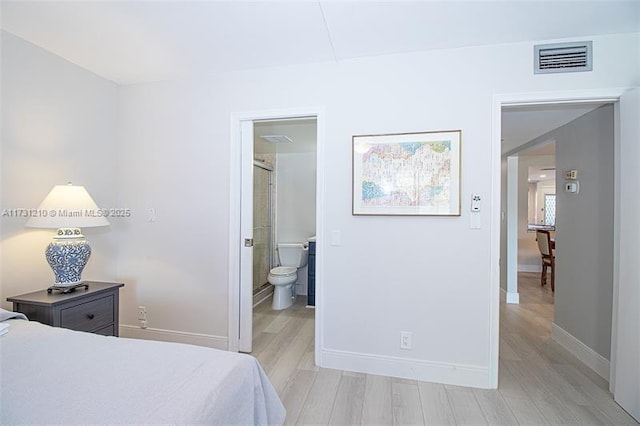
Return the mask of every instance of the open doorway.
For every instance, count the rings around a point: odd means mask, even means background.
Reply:
[[[321,315],[322,245],[321,233],[322,219],[318,213],[322,211],[322,142],[321,133],[322,119],[320,110],[296,110],[270,111],[262,113],[233,114],[232,118],[233,166],[231,223],[230,232],[229,337],[229,350],[252,352],[253,336],[253,312],[255,303],[272,303],[275,291],[269,289],[268,275],[280,264],[283,256],[279,251],[278,245],[303,245],[305,250],[309,249],[310,240],[314,240],[315,250],[314,292],[317,309],[313,313],[317,320]],[[298,269],[292,295],[306,302],[309,291],[308,264]],[[265,205],[253,211],[256,200]],[[260,175],[265,186],[254,180]],[[315,342],[320,327],[315,327]],[[260,186],[263,190],[253,191]]]
[[[608,274],[613,285],[607,291],[612,293],[611,312],[612,320],[608,320],[610,344],[606,349],[590,347],[585,344],[575,346],[571,349],[566,343],[562,345],[600,374],[608,379],[610,388],[614,394],[615,400],[633,414],[637,404],[638,387],[637,382],[631,383],[626,377],[630,375],[635,376],[638,372],[638,366],[628,361],[621,347],[637,347],[637,335],[630,332],[623,324],[621,318],[625,318],[624,323],[631,320],[633,315],[623,294],[631,298],[630,304],[637,308],[637,294],[627,280],[632,276],[637,280],[637,267],[622,254],[626,245],[637,246],[635,237],[629,241],[619,232],[625,223],[630,224],[631,219],[622,214],[625,205],[637,205],[637,194],[624,191],[625,183],[628,178],[637,179],[637,173],[631,162],[626,160],[625,152],[636,157],[638,128],[631,118],[633,113],[638,113],[639,104],[637,91],[619,92],[608,95],[603,93],[595,97],[591,94],[575,94],[533,95],[510,96],[499,99],[494,103],[498,119],[494,121],[494,135],[500,135],[501,112],[503,107],[514,106],[522,107],[535,105],[541,107],[572,102],[577,104],[592,103],[608,104],[599,108],[609,110],[608,128],[610,144],[607,148],[612,159],[614,174],[608,183],[605,178],[606,191],[611,195],[611,203],[596,203],[595,209],[600,218],[611,219],[612,224],[607,231],[613,241],[609,249],[613,266]],[[566,186],[564,182],[566,172],[573,171],[573,166],[558,165],[558,175],[563,183],[556,188],[563,188],[562,192],[558,191],[558,196],[575,198],[565,200],[564,206],[559,198],[557,208],[558,217],[557,228],[558,251],[562,250],[563,240],[565,265],[571,264],[580,272],[587,269],[584,264],[592,257],[586,255],[575,261],[570,260],[569,238],[562,239],[561,229],[566,231],[565,238],[569,234],[568,230],[579,221],[586,210],[579,201],[589,197],[577,197],[576,185]],[[590,360],[584,358],[610,351],[610,363],[605,374],[597,369],[597,356]],[[591,172],[598,171],[599,163],[582,163],[582,175],[579,169],[577,180],[586,179]],[[594,324],[602,330],[606,313],[596,312],[596,320],[586,321],[582,325]],[[565,210],[566,221],[561,221],[563,210],[572,203],[576,204],[578,214],[569,215]],[[504,244],[496,244],[499,239],[497,235],[492,235],[492,251],[495,255]],[[498,364],[497,347],[503,336],[498,340],[494,340],[496,348],[492,361],[497,373]],[[506,256],[505,267],[517,264],[513,257]],[[501,216],[506,220],[509,216],[503,207],[504,215],[496,215],[494,220],[499,221]],[[494,136],[494,148],[498,148],[501,139]],[[559,304],[559,287],[556,287],[555,302]],[[585,231],[577,238],[578,242],[590,232]],[[585,306],[577,306],[584,311],[592,308]],[[553,340],[559,341],[561,336],[557,333]],[[586,135],[579,133],[577,139],[578,141]],[[494,163],[494,174],[500,169]],[[501,187],[494,179],[494,188]],[[496,328],[496,337],[502,330]],[[508,158],[505,163],[512,162],[513,158]],[[600,210],[604,206],[608,207],[606,211]],[[556,317],[553,326],[559,322]],[[503,166],[503,176],[507,168]],[[588,184],[598,186],[598,182]],[[620,280],[621,276],[625,276],[626,280]],[[588,337],[581,336],[585,341]]]
[[[507,211],[509,216],[517,215],[517,261],[516,288],[520,289],[522,280],[530,285],[538,274],[538,293],[548,289],[541,288],[550,282],[552,297],[547,299],[544,320],[549,326],[550,337],[572,352],[604,378],[609,379],[613,285],[614,159],[614,111],[612,103],[590,103],[574,105],[518,107],[515,112],[506,107],[503,111],[503,128],[508,129],[514,121],[512,115],[517,113],[520,121],[528,115],[534,124],[540,115],[545,117],[544,125],[537,125],[544,133],[511,150],[507,155],[516,161],[518,171],[513,183],[517,187],[515,209]],[[542,268],[542,254],[547,238],[545,232],[550,233],[555,261],[550,268]],[[513,129],[505,131],[507,137],[513,138],[517,131]],[[566,184],[575,185],[576,191],[572,192],[565,189]],[[527,288],[528,296],[535,294],[536,288]],[[560,284],[557,292],[553,294],[554,281]],[[576,353],[575,346],[588,348]],[[550,270],[550,275],[540,272]],[[513,261],[506,268],[514,267]],[[577,190],[581,183],[583,191]]]
[[[297,297],[312,305],[315,288],[313,269],[314,250],[309,248],[316,235],[316,176],[317,154],[317,120],[313,117],[278,120],[264,120],[254,122],[253,237],[254,241],[253,258],[253,306],[271,301],[273,310],[285,309],[290,303],[288,295],[293,299]],[[298,269],[295,282],[274,296],[274,285],[269,280],[269,275],[277,266],[293,267],[292,261]],[[296,245],[301,247],[300,261],[288,260],[286,250],[296,254]]]
[[[556,143],[554,131],[598,108],[602,103],[585,103],[572,104],[562,103],[553,105],[521,105],[509,106],[502,109],[501,150],[503,161],[507,169],[502,183],[502,211],[511,213],[503,223],[502,258],[509,260],[502,263],[501,274],[501,282],[506,283],[507,303],[518,303],[519,299],[517,272],[540,272],[540,253],[535,237],[536,230],[550,231],[555,238],[556,176]]]

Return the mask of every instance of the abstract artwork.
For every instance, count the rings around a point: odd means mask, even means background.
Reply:
[[[460,156],[461,130],[448,131],[376,135],[353,135],[353,215],[429,215],[452,216],[460,215]]]

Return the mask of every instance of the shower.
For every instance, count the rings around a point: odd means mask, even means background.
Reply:
[[[253,228],[254,245],[253,250],[253,285],[254,305],[270,296],[274,288],[267,281],[267,277],[271,268],[275,266],[274,257],[274,236],[273,223],[274,213],[273,208],[274,204],[273,167],[270,163],[255,159],[254,163]]]

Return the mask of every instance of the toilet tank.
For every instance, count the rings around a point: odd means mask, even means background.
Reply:
[[[301,268],[307,265],[308,261],[308,244],[296,243],[278,243],[278,253],[281,266],[291,266]]]

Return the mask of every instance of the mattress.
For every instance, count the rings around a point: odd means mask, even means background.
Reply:
[[[221,424],[228,425],[283,424],[285,410],[274,389],[256,359],[248,355],[183,344],[111,337],[56,328],[20,319],[8,319],[1,324],[9,324],[8,332],[0,337],[0,424]]]

